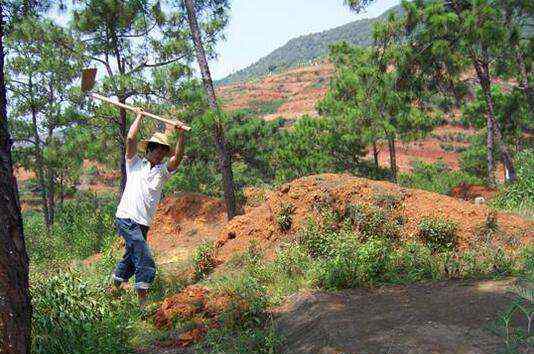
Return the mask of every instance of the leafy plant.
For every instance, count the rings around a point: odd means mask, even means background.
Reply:
[[[204,243],[197,247],[192,256],[193,265],[196,279],[201,279],[206,276],[214,269],[216,265],[216,261],[214,257],[214,251],[215,249],[213,243],[209,242]]]
[[[419,235],[430,249],[434,252],[454,249],[457,243],[457,225],[453,222],[442,218],[426,217],[421,220],[419,224]]]
[[[133,296],[119,300],[112,299],[101,286],[91,284],[83,280],[76,274],[66,270],[56,275],[43,275],[33,278],[31,290],[33,307],[33,328],[32,332],[33,352],[38,353],[63,353],[70,352],[83,353],[94,352],[117,353],[128,353],[134,349],[129,347],[129,341],[132,336],[133,324],[139,316],[138,307]]]
[[[285,231],[289,231],[291,228],[293,220],[293,214],[295,210],[295,206],[293,204],[289,203],[285,203],[281,205],[281,206],[276,219],[280,230]]]

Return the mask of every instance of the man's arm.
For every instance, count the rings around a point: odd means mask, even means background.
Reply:
[[[173,156],[171,156],[167,165],[167,168],[170,173],[173,173],[178,167],[183,157],[184,151],[184,147],[185,135],[182,130],[179,130],[179,135],[178,142],[175,148]]]
[[[138,113],[135,120],[129,129],[126,141],[126,159],[129,160],[133,158],[137,152],[137,135],[142,121],[143,115]]]

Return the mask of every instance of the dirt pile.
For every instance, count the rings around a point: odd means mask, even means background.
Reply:
[[[199,342],[210,328],[219,328],[223,323],[227,326],[230,326],[242,323],[246,320],[251,307],[250,303],[241,295],[231,291],[222,289],[212,289],[199,285],[190,285],[184,289],[179,293],[165,299],[159,306],[154,319],[155,326],[161,329],[165,328],[169,329],[173,328],[173,324],[178,321],[184,324],[188,330],[180,334],[176,340],[159,344],[162,346],[185,347],[193,343]]]
[[[222,260],[228,260],[237,252],[244,252],[253,240],[258,243],[260,248],[267,251],[267,258],[272,257],[277,246],[292,239],[296,233],[306,224],[309,217],[325,206],[344,214],[350,205],[376,206],[381,207],[383,203],[393,203],[403,222],[399,235],[402,240],[418,239],[420,221],[427,217],[444,218],[457,224],[458,246],[460,250],[465,249],[479,241],[480,234],[489,220],[497,225],[500,237],[495,237],[492,241],[506,247],[515,247],[522,243],[531,242],[534,235],[534,223],[524,220],[518,216],[506,213],[494,213],[489,208],[443,195],[421,190],[403,188],[395,184],[383,181],[374,181],[349,175],[329,174],[322,174],[305,177],[286,184],[274,191],[265,192],[261,197],[264,201],[257,206],[250,208],[246,214],[235,218],[227,224],[217,241],[218,255]],[[285,232],[281,227],[281,218],[287,218],[287,210],[291,210],[291,223]]]
[[[212,241],[218,238],[221,229],[226,223],[225,205],[222,201],[199,194],[189,193],[182,193],[178,195],[167,197],[160,203],[148,235],[148,241],[153,250],[158,254],[161,263],[178,261],[187,259],[192,251],[199,245],[207,241]]]

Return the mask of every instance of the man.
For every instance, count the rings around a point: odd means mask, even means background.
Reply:
[[[129,130],[126,143],[126,164],[127,182],[116,213],[116,221],[119,235],[125,239],[125,253],[122,259],[116,266],[113,273],[113,281],[116,288],[120,289],[123,283],[128,282],[129,278],[135,275],[135,286],[141,306],[145,304],[149,288],[154,279],[156,271],[153,257],[146,240],[148,230],[160,199],[163,186],[165,182],[178,167],[182,159],[184,150],[184,134],[180,131],[178,142],[167,163],[163,163],[164,158],[169,155],[171,149],[166,134],[156,133],[148,140],[144,140],[139,143],[139,148],[146,155],[143,159],[137,155],[137,136],[143,117],[139,113]]]

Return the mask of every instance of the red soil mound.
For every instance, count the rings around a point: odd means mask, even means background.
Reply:
[[[199,194],[187,193],[183,193],[179,195],[165,198],[160,204],[153,221],[153,224],[148,234],[148,241],[153,250],[157,253],[165,253],[179,250],[185,252],[182,258],[187,258],[187,254],[197,246],[207,241],[215,240],[219,234],[226,221],[225,207],[222,201]]]
[[[239,324],[250,309],[250,304],[238,294],[224,290],[212,290],[200,285],[190,285],[184,289],[179,293],[167,298],[162,302],[155,315],[155,326],[160,329],[165,328],[170,329],[175,321],[180,321],[189,323],[188,328],[193,328],[179,335],[178,339],[174,342],[160,343],[160,346],[173,346],[184,347],[201,340],[209,328],[218,328],[220,324],[219,318],[225,313],[225,321],[231,321]],[[232,309],[230,318],[229,309]]]
[[[504,213],[493,213],[485,206],[479,206],[447,196],[421,190],[402,188],[395,184],[383,181],[375,181],[348,175],[324,174],[305,177],[284,185],[274,191],[266,193],[264,203],[251,209],[247,214],[236,217],[228,223],[217,242],[219,248],[217,256],[223,260],[228,260],[234,253],[245,251],[252,240],[258,241],[260,249],[267,250],[267,257],[273,256],[276,246],[289,240],[306,223],[309,216],[313,214],[318,206],[328,205],[343,213],[347,206],[353,204],[376,205],[381,196],[393,195],[401,202],[397,210],[405,221],[402,227],[400,237],[405,240],[418,238],[418,224],[424,217],[443,217],[456,223],[460,249],[466,249],[471,244],[476,243],[480,228],[484,226],[489,216],[494,214],[500,230],[518,243],[531,242],[534,231],[534,223],[524,220],[516,215]],[[283,205],[291,204],[294,208],[291,229],[286,232],[281,231],[277,222],[277,217]],[[497,238],[494,242],[505,242]]]

